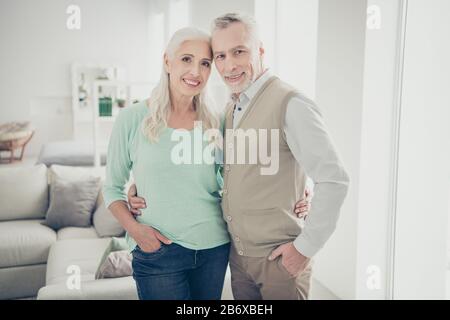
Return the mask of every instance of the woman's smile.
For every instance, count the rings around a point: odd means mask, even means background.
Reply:
[[[197,80],[190,79],[184,78],[182,79],[185,84],[189,87],[193,88],[197,88],[201,83],[201,81]]]

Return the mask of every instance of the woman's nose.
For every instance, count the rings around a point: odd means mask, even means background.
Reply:
[[[190,71],[191,75],[195,77],[199,76],[200,74],[200,65],[196,65],[198,66],[193,66],[191,70]]]

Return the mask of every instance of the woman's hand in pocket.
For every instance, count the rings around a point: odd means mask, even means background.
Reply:
[[[130,234],[131,236],[136,242],[142,251],[149,253],[157,251],[161,246],[161,242],[166,244],[170,244],[173,242],[160,233],[160,232],[153,228],[147,225],[141,224],[137,224],[136,226]]]

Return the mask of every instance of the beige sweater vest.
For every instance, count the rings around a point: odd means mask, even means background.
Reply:
[[[239,255],[254,257],[262,257],[267,256],[279,245],[293,240],[301,233],[301,222],[292,211],[296,202],[304,197],[306,177],[302,168],[296,161],[287,144],[283,128],[287,105],[290,99],[298,93],[291,87],[275,77],[271,77],[260,89],[250,103],[237,127],[233,131],[233,103],[227,107],[225,125],[226,133],[224,137],[224,181],[222,207],[225,220],[235,248]],[[273,155],[271,135],[272,130],[278,131],[278,138],[272,143],[279,148],[279,166],[277,174],[267,175],[261,175],[261,169],[269,167],[258,154],[256,163],[249,163],[248,138],[245,146],[246,164],[237,163],[237,154],[239,147],[235,134],[237,129],[249,130],[267,129],[267,139],[261,139],[262,135],[257,135],[258,147],[263,143],[267,146],[267,155]]]

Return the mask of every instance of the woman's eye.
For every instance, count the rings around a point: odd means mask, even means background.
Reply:
[[[206,61],[202,63],[202,65],[208,68],[210,67],[210,63]]]
[[[184,62],[190,62],[191,60],[191,58],[189,57],[183,57],[182,60]]]

